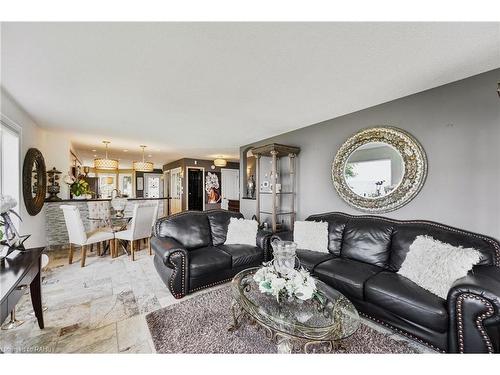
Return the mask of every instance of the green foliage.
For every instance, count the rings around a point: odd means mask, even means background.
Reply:
[[[347,164],[345,170],[345,175],[347,178],[351,178],[356,176],[357,174],[354,170],[354,165],[352,164]]]
[[[81,179],[79,179],[72,184],[70,188],[72,194],[76,196],[79,196],[92,193],[91,192],[89,186],[89,185],[85,180]]]

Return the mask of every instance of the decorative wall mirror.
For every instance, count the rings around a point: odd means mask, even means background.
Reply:
[[[26,208],[28,213],[33,216],[37,215],[41,210],[45,201],[46,191],[46,167],[42,153],[37,148],[30,148],[25,155],[23,166],[23,196]]]
[[[381,213],[395,210],[406,204],[417,195],[424,184],[427,172],[427,160],[423,148],[415,138],[405,131],[394,127],[374,127],[362,130],[350,137],[341,147],[335,157],[332,167],[332,177],[335,189],[346,202],[360,211],[372,213]]]

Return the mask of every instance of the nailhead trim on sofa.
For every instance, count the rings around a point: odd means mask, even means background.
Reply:
[[[195,288],[190,290],[189,293],[204,289],[208,288],[209,287],[224,283],[231,281],[233,279],[232,277],[230,278],[216,282],[203,286]]]
[[[358,311],[359,314],[371,320],[392,330],[397,333],[407,337],[415,341],[432,349],[441,353],[446,353],[446,351],[431,344],[413,335],[399,329],[385,322],[366,314],[362,312]]]
[[[184,278],[185,262],[185,258],[182,252],[177,251],[177,252],[174,251],[169,257],[169,262],[173,265],[174,269],[169,281],[169,288],[173,296],[177,299],[183,298],[184,297],[185,283],[184,285],[185,276]],[[172,256],[181,256],[181,277],[181,293],[176,293],[173,284],[173,282],[178,271],[178,269],[176,263],[171,260]]]
[[[453,232],[462,234],[466,236],[480,239],[485,241],[491,244],[495,250],[495,254],[494,265],[500,268],[500,244],[492,239],[481,235],[456,228],[437,223],[431,221],[419,220],[399,220],[382,217],[378,216],[370,215],[351,215],[340,212],[328,212],[330,213],[316,214],[308,217],[311,218],[320,217],[333,214],[343,216],[352,219],[365,218],[379,220],[394,224],[423,224],[431,227],[435,227]]]
[[[487,309],[485,312],[477,316],[475,321],[477,329],[480,331],[483,340],[487,348],[489,353],[494,353],[493,346],[489,337],[484,328],[483,323],[484,320],[490,317],[494,314],[494,310],[493,306],[489,301],[484,298],[474,294],[470,293],[462,293],[457,299],[456,309],[457,315],[458,336],[459,344],[459,352],[464,354],[464,345],[463,314],[463,310],[462,305],[466,299],[471,299],[479,301],[485,305]]]

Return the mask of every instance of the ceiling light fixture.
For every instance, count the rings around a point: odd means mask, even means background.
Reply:
[[[95,169],[106,170],[117,170],[119,165],[118,160],[108,158],[108,147],[109,141],[104,141],[101,143],[104,143],[106,149],[105,154],[105,158],[98,158],[94,159],[94,167]]]
[[[154,168],[154,164],[152,162],[146,161],[145,162],[144,149],[148,146],[142,145],[141,144],[142,152],[142,161],[134,162],[133,163],[133,168],[135,171],[148,172],[152,172]]]
[[[221,157],[219,157],[214,160],[214,165],[218,167],[225,167],[227,165],[227,161]]]

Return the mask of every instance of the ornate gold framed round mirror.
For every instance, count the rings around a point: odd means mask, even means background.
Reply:
[[[418,141],[406,131],[392,127],[375,127],[364,129],[351,136],[340,148],[335,157],[332,167],[332,177],[335,189],[346,202],[360,211],[372,213],[381,213],[395,210],[406,204],[417,195],[424,184],[427,172],[427,160],[424,150]]]
[[[41,210],[45,201],[46,191],[46,167],[42,153],[37,148],[30,148],[25,155],[23,166],[23,196],[27,212],[32,216],[37,215]]]

